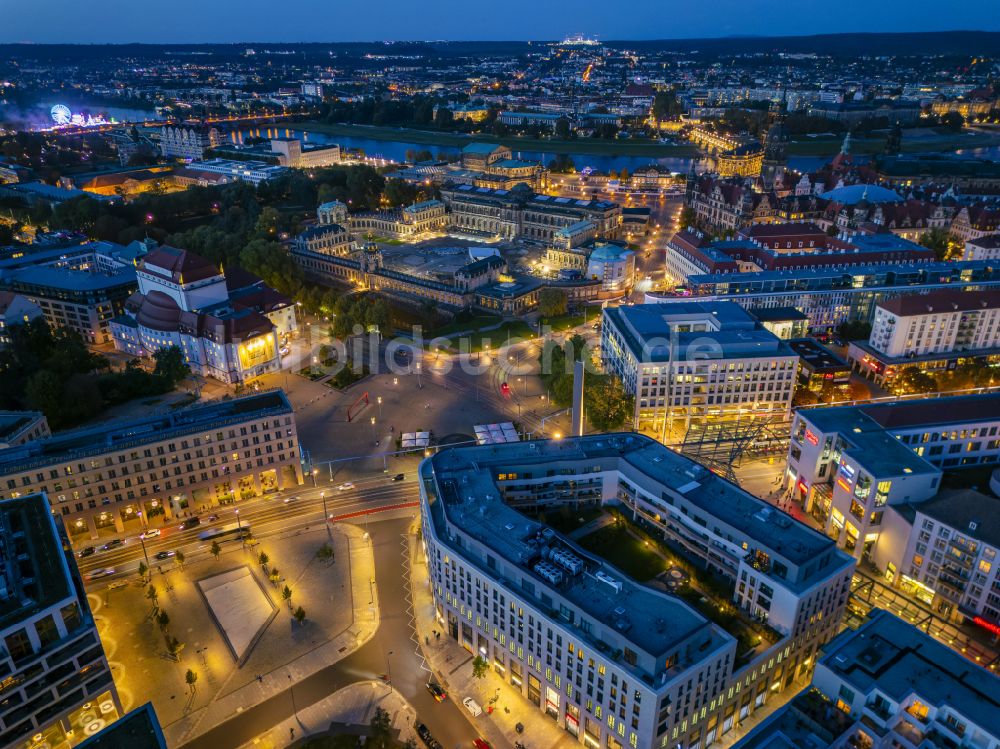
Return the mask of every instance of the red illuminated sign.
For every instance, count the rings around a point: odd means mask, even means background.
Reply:
[[[1000,626],[977,616],[972,620],[975,624],[985,629],[995,635],[1000,636]]]
[[[808,429],[805,432],[805,439],[813,445],[818,445],[818,437]]]
[[[837,485],[841,488],[846,492],[850,492],[851,488],[850,484],[842,478],[838,477],[837,481]]]

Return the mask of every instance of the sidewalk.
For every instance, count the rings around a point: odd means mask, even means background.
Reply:
[[[240,749],[278,749],[299,745],[304,739],[328,733],[366,735],[376,709],[380,707],[389,713],[393,730],[397,731],[400,743],[411,739],[418,740],[414,728],[416,721],[416,710],[395,690],[389,693],[384,682],[370,681],[359,681],[332,694],[324,700],[299,710],[296,715],[277,725],[243,745]]]
[[[433,602],[428,583],[428,570],[415,534],[415,527],[411,527],[408,538],[410,550],[410,580],[413,610],[418,639],[424,641],[423,649],[428,665],[451,699],[460,704],[465,697],[471,696],[483,707],[484,713],[476,719],[463,712],[485,740],[497,749],[512,747],[515,742],[523,742],[527,748],[571,749],[579,743],[550,717],[530,705],[518,690],[503,679],[491,668],[487,676],[478,680],[473,677],[471,664],[474,656],[444,633],[437,639],[432,632],[441,629],[435,618]],[[517,722],[523,725],[525,731],[519,735],[515,729]],[[495,708],[492,713],[486,712],[491,705]]]
[[[373,637],[379,625],[378,603],[370,604],[370,581],[374,576],[374,561],[370,544],[363,539],[364,531],[352,525],[338,524],[338,530],[348,536],[353,615],[353,623],[337,636],[298,658],[261,675],[260,680],[254,680],[227,693],[225,683],[218,691],[218,695],[207,705],[163,727],[168,746],[179,746],[232,717],[288,690],[290,683],[294,684],[335,663],[353,652]]]

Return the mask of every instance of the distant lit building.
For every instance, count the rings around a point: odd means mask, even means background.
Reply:
[[[177,158],[191,161],[204,159],[205,152],[220,146],[223,140],[220,133],[215,127],[193,127],[181,125],[164,125],[160,131],[159,148],[163,156],[167,158]]]

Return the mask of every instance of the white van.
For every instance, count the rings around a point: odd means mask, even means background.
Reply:
[[[471,714],[473,717],[477,717],[481,715],[483,711],[480,705],[471,697],[467,697],[463,699],[463,704]]]

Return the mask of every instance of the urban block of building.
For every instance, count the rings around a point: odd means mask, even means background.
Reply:
[[[854,563],[828,539],[652,439],[633,434],[603,434],[580,438],[451,449],[426,459],[420,467],[423,536],[437,616],[446,634],[482,657],[531,704],[588,747],[709,746],[778,693],[808,678],[817,649],[835,634],[846,605]],[[679,597],[631,579],[600,556],[583,549],[530,516],[547,507],[610,504],[685,551],[696,563],[723,574],[733,585],[732,601],[710,605],[733,608],[759,632],[751,648]]]
[[[893,298],[877,304],[872,320],[872,332],[867,341],[854,341],[849,344],[848,359],[855,370],[882,386],[890,385],[901,372],[913,368],[931,374],[947,372],[962,362],[990,366],[1000,359],[1000,289],[985,289],[980,291],[961,291],[941,290],[926,294]]]
[[[786,343],[760,325],[747,311],[732,303],[677,302],[666,304],[609,307],[604,310],[601,338],[601,353],[604,369],[621,380],[626,392],[635,397],[634,427],[666,433],[674,420],[680,420],[687,428],[695,418],[761,418],[784,417],[789,413],[795,382],[798,357]]]
[[[0,499],[45,492],[55,514],[61,516],[73,540],[97,538],[99,534],[132,532],[174,517],[179,511],[234,503],[302,483],[301,459],[293,411],[283,391],[277,390],[140,418],[69,430],[0,450]]]
[[[0,500],[0,636],[4,645],[0,657],[5,677],[4,701],[0,707],[0,743],[6,747],[50,746],[73,747],[119,718],[123,710],[83,587],[60,520],[51,513],[46,495],[35,490],[18,497]]]
[[[734,745],[733,749],[896,749],[915,746],[924,749],[950,749],[964,746],[991,749],[1000,746],[1000,678],[887,611],[876,609],[858,629],[848,629],[823,647],[813,675],[812,688],[769,717]]]

